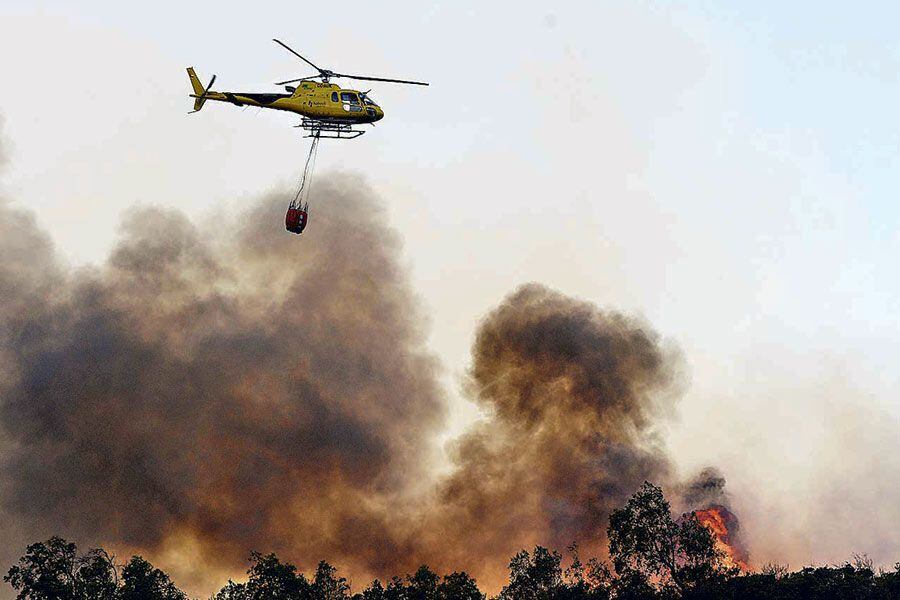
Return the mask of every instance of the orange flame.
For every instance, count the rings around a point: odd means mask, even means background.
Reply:
[[[736,538],[736,534],[738,523],[737,517],[723,506],[713,505],[706,509],[694,511],[698,520],[714,534],[716,542],[716,548],[721,551],[724,558],[725,566],[746,571],[750,571],[749,556]]]

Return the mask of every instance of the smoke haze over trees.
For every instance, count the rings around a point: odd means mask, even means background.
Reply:
[[[540,546],[516,553],[509,562],[507,582],[495,600],[711,600],[720,598],[790,600],[890,600],[900,595],[900,564],[891,572],[875,572],[864,558],[836,567],[807,568],[793,573],[774,565],[756,573],[742,574],[724,561],[714,542],[713,532],[701,525],[694,512],[675,519],[661,489],[647,482],[623,507],[614,510],[608,523],[610,564],[592,557],[583,563],[576,545],[571,546],[566,561],[559,553]],[[93,549],[79,556],[75,545],[56,537],[45,542],[32,544],[4,578],[18,592],[18,600],[187,600],[185,596],[165,574],[138,555],[121,565],[103,549]],[[244,582],[229,581],[210,600],[482,600],[486,597],[470,574],[458,571],[441,576],[425,565],[404,576],[394,576],[385,583],[377,579],[355,595],[347,579],[332,565],[322,560],[309,577],[289,562],[282,562],[276,555],[253,552]]]
[[[314,228],[300,241],[278,230],[284,199],[274,196],[252,200],[243,214],[197,225],[175,210],[135,208],[123,217],[119,240],[103,265],[73,269],[64,263],[29,211],[0,204],[0,320],[2,456],[0,460],[0,506],[8,539],[63,536],[167,561],[188,551],[196,560],[175,575],[201,588],[221,574],[235,572],[250,549],[265,547],[303,563],[327,555],[360,577],[411,570],[423,562],[463,569],[499,582],[503,560],[518,549],[544,543],[562,546],[576,538],[590,550],[603,545],[608,513],[646,479],[670,480],[670,463],[656,432],[656,423],[670,414],[678,392],[679,358],[645,322],[567,297],[537,284],[523,286],[483,319],[476,337],[467,394],[483,408],[484,419],[451,445],[449,474],[434,478],[446,408],[437,360],[425,349],[425,320],[401,266],[399,237],[387,227],[382,203],[358,180],[344,175],[321,182]]]
[[[195,224],[178,211],[151,207],[135,208],[123,217],[119,240],[101,265],[74,268],[66,264],[31,212],[0,198],[0,533],[7,542],[0,555],[7,564],[27,542],[56,536],[143,557],[131,570],[108,571],[127,590],[145,586],[175,594],[151,563],[158,564],[191,593],[218,589],[222,581],[242,571],[249,551],[262,549],[306,568],[326,556],[357,582],[382,577],[384,598],[413,586],[450,597],[476,596],[470,576],[488,590],[537,585],[546,591],[557,586],[555,555],[547,550],[516,555],[522,548],[579,546],[586,556],[606,557],[608,518],[648,479],[677,491],[677,510],[728,509],[722,474],[710,470],[687,482],[679,480],[659,432],[674,413],[683,385],[681,353],[641,318],[605,309],[532,282],[513,291],[478,323],[464,393],[483,411],[481,420],[450,443],[446,466],[436,441],[444,430],[447,402],[439,362],[426,349],[427,322],[403,267],[400,237],[388,227],[382,202],[356,177],[333,176],[318,184],[314,223],[301,242],[280,230],[284,200],[281,194],[249,199],[242,213]],[[100,553],[80,559],[60,540],[60,552],[89,571],[103,568]],[[253,556],[259,574],[292,570],[268,554]],[[323,571],[321,577],[340,597],[341,581]],[[728,547],[740,549],[733,519]],[[508,576],[503,566],[513,555],[517,571]],[[418,570],[424,562],[448,577]]]
[[[150,551],[185,544],[210,561],[240,561],[249,548],[264,545],[303,557],[313,552],[338,555],[368,568],[383,568],[381,562],[406,553],[400,521],[413,484],[427,475],[432,440],[443,420],[444,403],[436,382],[437,363],[422,347],[422,322],[396,258],[400,241],[382,225],[382,213],[351,181],[321,190],[332,199],[331,209],[317,215],[318,236],[305,245],[271,230],[280,219],[281,199],[262,200],[239,219],[224,219],[206,232],[175,212],[151,208],[136,209],[124,219],[121,240],[103,266],[69,271],[57,260],[49,240],[26,211],[0,206],[0,289],[2,293],[0,351],[4,358],[0,420],[6,435],[0,470],[3,510],[26,531],[64,535]],[[363,539],[379,552],[364,550]]]

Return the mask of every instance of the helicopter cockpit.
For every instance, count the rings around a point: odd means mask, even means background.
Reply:
[[[383,117],[383,113],[380,113],[380,108],[377,103],[370,98],[367,93],[362,93],[361,97],[365,106],[367,115],[372,118],[376,120],[380,119],[379,112]]]

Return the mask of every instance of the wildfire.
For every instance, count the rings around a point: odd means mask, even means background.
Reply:
[[[741,544],[738,538],[739,522],[736,516],[724,506],[713,505],[705,509],[695,511],[698,520],[713,533],[716,539],[716,547],[723,553],[726,566],[734,567],[747,572],[750,568],[748,554]]]

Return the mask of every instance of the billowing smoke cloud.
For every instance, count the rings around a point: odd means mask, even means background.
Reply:
[[[400,239],[386,225],[380,204],[358,179],[333,175],[318,186],[311,227],[301,240],[280,230],[284,198],[263,198],[242,214],[193,224],[177,211],[143,207],[127,214],[119,240],[102,266],[71,270],[62,264],[30,213],[0,205],[0,423],[3,432],[0,489],[6,532],[16,529],[27,542],[59,533],[81,542],[148,554],[194,591],[207,592],[227,574],[240,574],[249,550],[275,551],[306,568],[325,557],[360,579],[410,570],[425,560],[439,569],[467,569],[489,585],[515,550],[537,543],[563,547],[573,541],[600,552],[608,515],[645,480],[670,481],[670,465],[657,436],[657,425],[671,413],[678,389],[680,358],[641,320],[601,310],[538,285],[526,285],[507,297],[478,327],[466,393],[484,409],[484,419],[452,444],[450,474],[434,475],[446,400],[438,382],[439,366],[424,348],[424,322],[400,263]]]
[[[277,550],[308,561],[327,556],[368,565],[397,556],[389,521],[402,512],[408,489],[428,471],[434,435],[443,422],[444,403],[436,383],[437,362],[423,350],[423,324],[398,261],[400,240],[384,226],[382,210],[357,180],[337,177],[319,188],[329,207],[314,213],[315,227],[302,241],[276,228],[282,216],[282,198],[267,198],[237,219],[225,216],[197,227],[176,212],[150,208],[132,211],[124,221],[121,239],[102,267],[68,272],[57,264],[49,241],[26,212],[0,207],[0,332],[4,370],[0,416],[6,440],[0,470],[4,508],[35,538],[56,533],[91,542],[152,549],[188,544],[206,558],[241,564],[251,548]]]
[[[441,486],[440,505],[448,526],[438,530],[444,539],[477,533],[485,558],[505,556],[537,542],[562,548],[574,541],[598,551],[605,534],[609,512],[622,504],[646,479],[665,483],[669,478],[670,465],[658,441],[654,425],[670,412],[681,364],[675,351],[664,346],[656,333],[640,320],[612,312],[603,312],[587,302],[575,300],[534,283],[515,291],[479,325],[473,352],[469,392],[489,416],[454,445],[453,456],[457,469]],[[470,545],[461,540],[453,545],[461,550]],[[463,555],[454,557],[457,564],[466,561]]]

